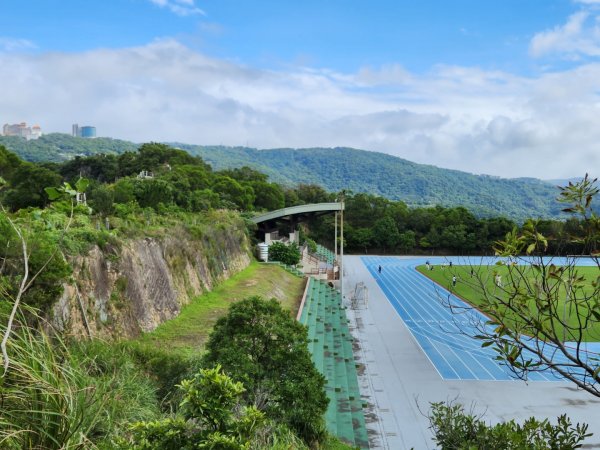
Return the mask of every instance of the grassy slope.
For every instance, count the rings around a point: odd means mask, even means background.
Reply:
[[[183,309],[179,316],[161,325],[155,331],[143,335],[138,342],[143,345],[148,345],[179,352],[187,356],[191,356],[203,350],[213,325],[222,316],[226,313],[230,304],[234,302],[250,296],[259,295],[265,298],[275,298],[279,300],[284,308],[289,309],[295,316],[304,288],[304,280],[290,274],[278,266],[272,265],[263,265],[253,261],[248,268],[218,286],[214,290],[195,299]]]
[[[505,266],[497,266],[473,266],[474,272],[474,277],[470,276],[471,266],[455,266],[444,269],[437,265],[433,271],[427,271],[426,266],[418,266],[417,270],[437,283],[475,306],[482,304],[481,288],[476,285],[480,282],[492,294],[500,294],[500,289],[495,287],[494,278],[496,273],[500,274],[504,286],[510,282],[509,269]],[[577,272],[587,280],[586,291],[592,291],[591,282],[600,275],[598,267],[579,267]],[[584,333],[584,341],[600,341],[600,323],[596,322],[586,329]],[[560,299],[557,310],[563,311],[566,292],[562,287],[559,292]],[[573,313],[569,318],[569,323],[574,327],[577,323],[577,316]],[[457,275],[457,285],[452,287],[452,275]],[[518,267],[522,270],[527,270],[522,265]],[[559,323],[556,328],[562,329]],[[563,332],[559,331],[559,335]]]

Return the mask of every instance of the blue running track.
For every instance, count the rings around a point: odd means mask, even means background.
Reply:
[[[469,337],[478,334],[472,319],[483,322],[487,320],[481,313],[474,311],[467,313],[474,315],[470,318],[465,315],[458,316],[440,303],[440,294],[449,299],[454,304],[467,306],[462,301],[415,270],[415,266],[424,264],[426,260],[439,267],[441,263],[450,261],[459,266],[471,263],[466,258],[429,258],[361,257],[363,262],[442,378],[449,380],[513,380],[510,370],[495,360],[496,354],[491,348],[481,348],[481,341]],[[558,381],[562,380],[549,371],[530,373],[529,381]],[[587,350],[600,353],[600,343],[587,343]],[[491,258],[487,259],[477,258],[472,264],[492,264],[496,261]],[[382,265],[382,274],[378,273],[378,265]],[[555,354],[556,358],[565,356]],[[556,259],[556,264],[560,264],[560,260]]]

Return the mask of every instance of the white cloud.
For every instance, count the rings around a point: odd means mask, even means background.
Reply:
[[[9,52],[27,50],[36,48],[36,45],[32,42],[26,39],[18,38],[4,37],[0,37],[0,51],[4,51]]]
[[[301,68],[276,71],[262,70],[203,55],[173,40],[160,40],[144,46],[122,49],[104,49],[78,53],[0,53],[0,85],[12,87],[3,91],[0,106],[0,122],[38,122],[45,131],[69,132],[71,123],[95,124],[99,134],[136,141],[177,141],[201,144],[247,145],[263,148],[275,147],[348,146],[385,152],[417,162],[481,173],[509,176],[565,177],[597,172],[600,165],[600,64],[588,64],[568,71],[544,74],[536,78],[519,77],[508,73],[456,66],[438,66],[425,76],[418,76],[397,65],[365,69],[352,73]]]
[[[360,70],[356,79],[368,85],[391,85],[405,82],[411,78],[411,74],[399,64],[388,64],[378,69],[374,69],[370,67],[364,67]]]
[[[558,54],[569,59],[577,59],[583,56],[590,56],[595,57],[600,56],[600,16],[594,16],[588,11],[579,11],[569,17],[565,24],[536,34],[531,41],[530,46],[530,54],[535,57],[541,57],[550,54]]]
[[[150,2],[162,8],[166,8],[172,12],[176,14],[181,16],[198,15],[205,15],[205,12],[196,6],[194,0],[150,0]]]

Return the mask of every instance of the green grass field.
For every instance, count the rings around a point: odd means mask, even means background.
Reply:
[[[496,275],[500,275],[502,285],[506,288],[511,285],[511,278],[508,267],[495,265],[487,266],[456,266],[443,268],[437,265],[433,271],[429,270],[424,265],[416,267],[418,271],[443,287],[449,290],[475,307],[481,306],[484,302],[482,291],[484,288],[490,294],[504,298],[508,298],[507,294],[495,284]],[[578,317],[568,300],[567,290],[561,284],[551,280],[550,283],[556,283],[557,311],[566,311],[570,327],[578,327]],[[583,285],[576,295],[579,299],[583,295],[594,295],[594,288],[591,283],[600,277],[600,269],[596,267],[577,267],[577,273],[584,278]],[[583,341],[600,341],[600,321],[595,320],[583,332]],[[523,274],[522,278],[531,282],[536,278],[536,271],[529,266],[517,266],[510,270],[518,270]],[[557,335],[564,335],[564,330],[560,323],[556,323]],[[452,286],[452,278],[454,274],[457,279],[456,286]],[[597,291],[595,291],[595,300],[600,302]],[[567,336],[567,340],[574,340],[575,336]],[[529,308],[535,308],[533,301]],[[513,314],[513,319],[517,320]],[[565,310],[565,301],[567,306]]]
[[[188,357],[202,352],[214,323],[222,316],[226,314],[229,307],[233,302],[252,296],[258,295],[267,298],[275,298],[280,301],[283,307],[290,310],[290,314],[295,315],[299,306],[305,284],[304,280],[289,273],[277,265],[266,265],[253,262],[248,268],[219,285],[212,291],[198,297],[182,309],[181,314],[175,318],[162,324],[154,331],[144,335],[136,341],[142,345],[148,345],[177,352]]]

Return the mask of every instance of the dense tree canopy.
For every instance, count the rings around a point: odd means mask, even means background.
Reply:
[[[48,202],[48,197],[43,189],[49,186],[56,186],[61,184],[61,177],[54,172],[43,167],[29,163],[22,163],[15,169],[7,180],[10,187],[5,193],[3,199],[3,203],[8,207],[13,210],[29,207],[34,207],[43,208]]]
[[[234,379],[241,381],[246,389],[243,395],[248,404],[258,405],[261,410],[265,411],[268,417],[286,424],[309,442],[318,438],[322,431],[322,417],[327,407],[328,401],[324,390],[325,380],[312,363],[308,349],[307,332],[303,325],[293,319],[288,311],[283,310],[275,299],[267,301],[257,297],[251,297],[232,305],[227,316],[218,320],[210,336],[204,361],[208,367],[219,363],[225,372]]]
[[[148,143],[140,146],[137,152],[127,151],[117,154],[95,154],[87,157],[79,156],[60,164],[35,164],[23,162],[10,152],[0,146],[0,175],[8,182],[0,195],[3,204],[13,210],[29,207],[42,207],[48,202],[43,188],[67,181],[73,183],[81,176],[90,178],[92,183],[87,193],[88,201],[96,213],[105,216],[133,208],[151,208],[157,211],[163,208],[199,212],[214,208],[237,209],[243,211],[275,210],[287,206],[333,201],[342,197],[314,184],[301,184],[296,187],[283,187],[276,183],[269,182],[265,174],[247,166],[215,172],[200,158],[164,144]],[[393,201],[376,195],[361,193],[345,193],[345,245],[349,252],[492,254],[494,243],[501,239],[518,224],[505,217],[478,218],[465,207],[408,207],[404,201]],[[548,237],[550,250],[559,253],[579,253],[582,246],[566,236],[582,232],[580,220],[571,218],[567,221],[541,220],[537,226],[544,235]],[[333,248],[333,216],[326,216],[309,222],[309,236]],[[142,170],[151,173],[153,177],[137,178]]]
[[[305,183],[317,184],[334,193],[344,189],[372,194],[394,200],[401,200],[412,207],[439,205],[446,207],[464,205],[479,216],[491,217],[501,215],[522,223],[527,217],[560,217],[560,205],[554,203],[555,187],[550,183],[530,178],[506,179],[485,175],[477,175],[415,163],[385,154],[347,148],[284,149],[260,150],[250,148],[190,145],[178,143],[173,145],[201,158],[212,165],[214,169],[232,172],[246,166],[269,177],[270,181],[289,186]],[[61,162],[72,160],[78,156],[116,155],[127,153],[129,159],[140,146],[135,143],[106,138],[86,139],[74,137],[65,134],[51,133],[36,140],[26,141],[18,137],[0,136],[0,145],[4,145],[27,161],[40,162],[44,161]],[[183,162],[172,155],[166,161],[172,166]],[[149,154],[145,162],[160,161]],[[152,169],[135,167],[138,171]],[[106,178],[106,182],[112,182],[115,178]],[[228,174],[231,178],[238,179],[236,175]],[[120,176],[128,176],[135,172],[130,172]],[[120,164],[125,166],[125,157]]]

